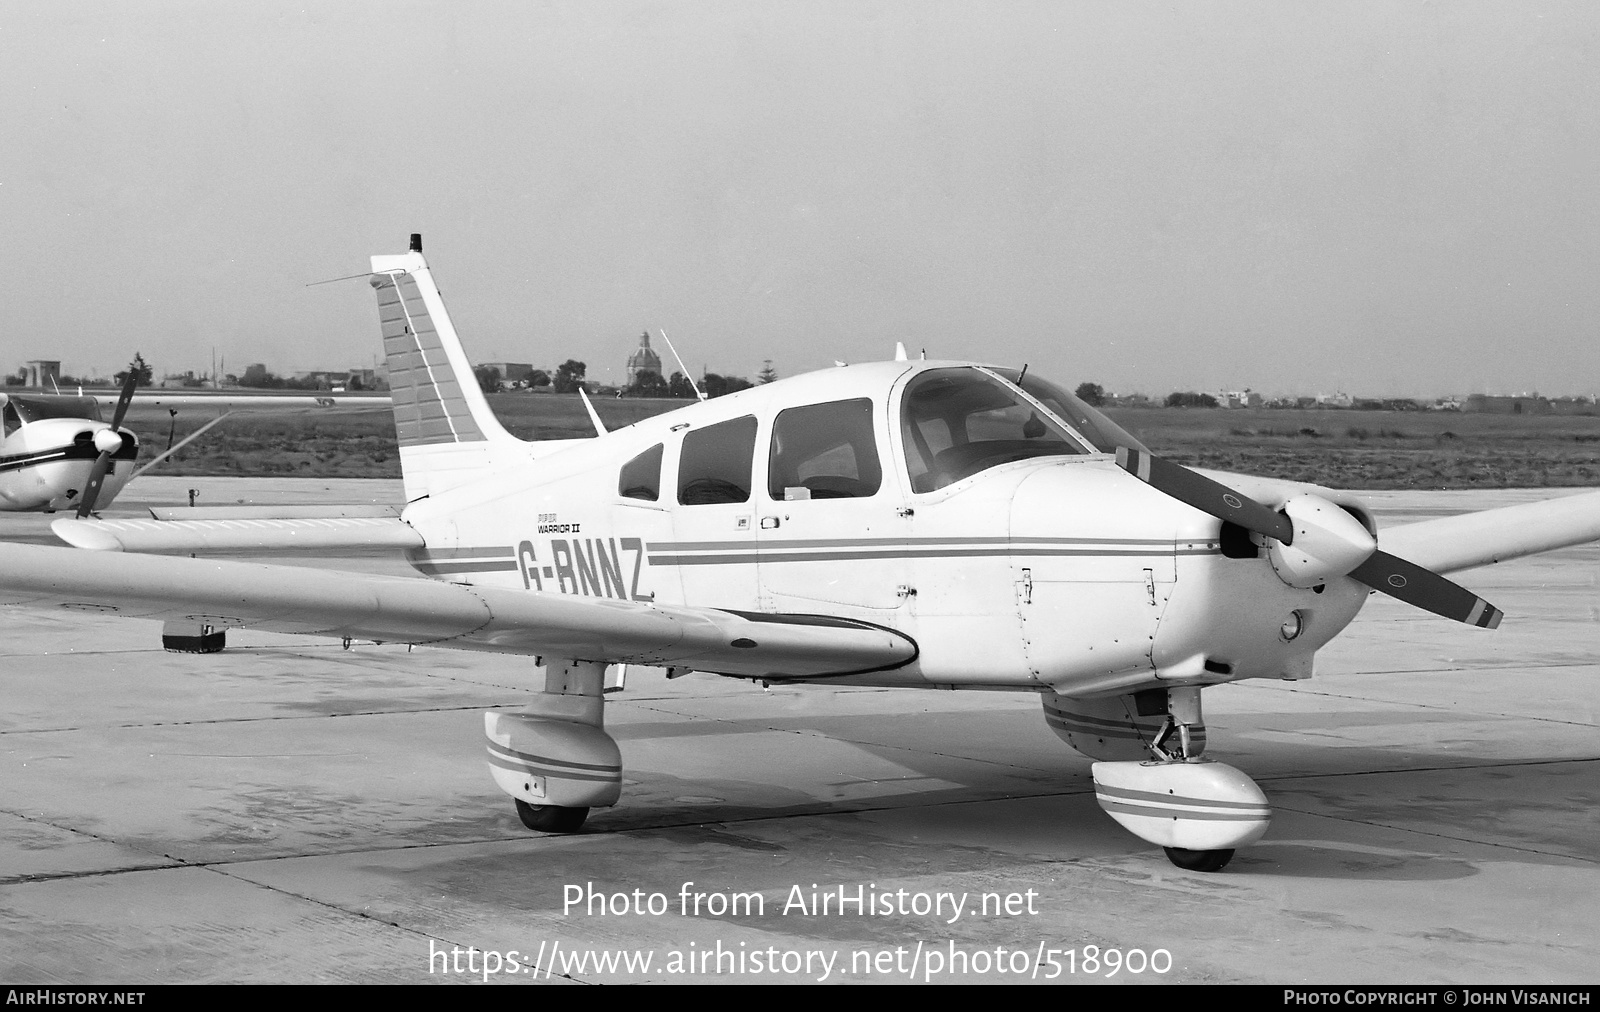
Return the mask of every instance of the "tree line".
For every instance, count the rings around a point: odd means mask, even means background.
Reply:
[[[603,388],[624,397],[695,399],[697,385],[678,370],[665,377],[653,370],[641,370],[627,386],[620,388]],[[518,389],[551,388],[556,393],[575,393],[580,387],[587,393],[600,392],[601,388],[586,379],[586,362],[570,359],[558,366],[553,376],[537,368],[523,378],[510,380]],[[726,376],[707,372],[697,386],[709,399],[750,388],[756,384],[741,376]],[[508,380],[497,367],[480,365],[474,368],[474,375],[481,389],[486,393],[500,392],[507,384]],[[758,376],[758,383],[766,383],[779,378],[769,359]]]

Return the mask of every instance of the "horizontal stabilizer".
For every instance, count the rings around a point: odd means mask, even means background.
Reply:
[[[96,520],[63,518],[52,522],[52,529],[61,540],[77,548],[101,551],[164,554],[292,554],[338,550],[345,552],[391,552],[424,546],[424,540],[413,528],[395,516],[153,520],[137,519]]]
[[[454,584],[418,578],[392,577],[240,562],[111,553],[0,543],[0,606],[13,605],[166,621],[202,622],[216,629],[235,627],[386,642],[427,643],[463,649],[687,668],[737,676],[780,679],[828,677],[901,667],[917,658],[917,645],[905,635],[869,623],[816,616],[744,615],[727,611]]]

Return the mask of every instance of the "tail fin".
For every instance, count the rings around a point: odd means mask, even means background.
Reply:
[[[407,501],[413,501],[483,477],[507,465],[510,459],[530,460],[532,446],[507,432],[488,406],[423,257],[419,235],[413,233],[409,253],[372,257],[371,283],[376,291]]]

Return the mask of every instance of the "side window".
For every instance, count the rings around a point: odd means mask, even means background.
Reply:
[[[786,409],[778,414],[773,429],[768,491],[773,500],[869,497],[879,492],[882,474],[872,426],[872,401],[868,397]]]
[[[660,475],[663,456],[663,444],[657,444],[626,463],[621,470],[618,483],[618,494],[623,497],[654,502],[658,500],[660,492]]]
[[[678,503],[685,505],[747,502],[750,496],[754,447],[757,424],[755,416],[745,416],[691,431],[684,436],[680,458],[677,491]]]

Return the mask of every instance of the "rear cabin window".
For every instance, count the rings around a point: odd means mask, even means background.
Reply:
[[[870,497],[879,491],[882,475],[873,431],[871,398],[861,398],[789,408],[779,413],[773,428],[769,474],[769,495],[776,501],[834,498]]]
[[[678,502],[683,505],[742,503],[749,500],[752,483],[753,459],[757,422],[754,416],[745,416],[691,431],[684,436],[680,457],[677,492]]]
[[[618,491],[621,497],[655,502],[659,499],[661,469],[663,457],[663,444],[657,444],[624,464],[619,476]]]
[[[1006,383],[975,368],[929,370],[907,385],[902,401],[902,430],[909,478],[915,493],[935,491],[985,469],[1014,461],[1042,456],[1083,454],[1088,450],[1046,412],[1037,409]]]

